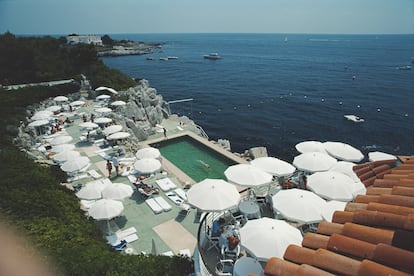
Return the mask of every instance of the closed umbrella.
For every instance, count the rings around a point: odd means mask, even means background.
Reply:
[[[103,86],[96,88],[95,91],[105,91],[105,90],[110,92],[114,94],[118,94],[118,93],[115,89]]]
[[[203,211],[208,212],[222,211],[230,209],[237,206],[240,200],[240,195],[235,186],[221,179],[206,179],[202,181],[193,185],[187,192],[187,197],[188,203],[197,208]]]
[[[330,169],[337,161],[336,159],[326,154],[319,152],[305,152],[295,157],[293,161],[293,165],[297,167],[298,169],[306,172],[310,172],[325,171]]]
[[[49,124],[49,121],[47,120],[36,120],[34,121],[29,123],[28,126],[31,127],[37,127]]]
[[[134,165],[134,169],[143,174],[148,174],[153,173],[161,169],[161,164],[159,160],[151,158],[145,158],[135,161]]]
[[[63,107],[56,105],[52,105],[54,106],[50,106],[45,109],[47,111],[56,112],[61,110],[62,108]]]
[[[353,200],[353,193],[352,193],[354,182],[351,178],[344,174],[338,172],[332,171],[326,171],[324,172],[318,172],[311,175],[307,177],[307,186],[309,189],[323,198],[330,200],[349,201]]]
[[[121,126],[123,125],[112,125],[107,127],[101,132],[106,136],[107,136],[114,133],[121,131],[123,127]]]
[[[327,152],[332,156],[340,160],[348,161],[353,162],[357,162],[361,161],[364,157],[364,156],[361,151],[345,143],[339,142],[326,142],[325,141],[324,146]]]
[[[126,132],[117,132],[112,134],[107,137],[108,140],[116,140],[128,138],[130,135],[130,133]]]
[[[160,157],[160,151],[156,148],[151,147],[148,147],[140,149],[136,152],[136,157],[137,159],[150,158],[155,158],[155,159]]]
[[[78,101],[74,101],[69,104],[69,105],[74,106],[81,106],[85,104],[85,102],[80,100],[76,100]]]
[[[316,152],[327,153],[324,146],[322,142],[318,141],[303,141],[305,142],[301,142],[295,145],[296,150],[301,153],[310,152]]]
[[[106,107],[103,107],[95,109],[96,112],[101,113],[108,113],[112,112],[112,109]]]
[[[75,149],[75,145],[73,144],[57,144],[59,145],[55,145],[49,150],[52,152],[57,153],[68,150],[72,150]]]
[[[111,96],[106,94],[102,94],[98,96],[97,95],[96,100],[105,100],[111,98]]]
[[[101,180],[97,180],[89,182],[76,193],[76,196],[81,199],[91,200],[98,199],[102,198],[102,192],[106,187],[108,185],[104,185]]]
[[[258,219],[250,220],[240,229],[241,245],[249,254],[255,257],[260,261],[266,261],[272,257],[283,258],[285,251],[290,244],[301,246],[303,238],[300,231],[296,228],[288,224],[286,221],[265,217]]]
[[[224,173],[228,181],[237,184],[241,186],[252,187],[268,184],[272,181],[272,175],[252,165],[248,164],[236,164],[238,165],[233,165],[227,168]]]
[[[52,139],[50,142],[51,145],[54,145],[65,144],[73,140],[74,139],[70,136],[66,135],[61,135],[57,137]]]
[[[52,117],[53,113],[53,112],[45,110],[41,111],[39,111],[34,113],[34,114],[30,119],[34,121],[35,120],[48,120]]]
[[[89,129],[94,129],[99,127],[99,125],[95,123],[91,122],[82,122],[84,123],[80,123],[79,126],[79,127]]]
[[[369,152],[368,155],[369,161],[373,161],[390,160],[397,160],[397,157],[393,155],[387,153],[376,151],[374,152]]]
[[[121,200],[131,196],[133,194],[133,190],[131,186],[125,184],[119,183],[113,183],[106,186],[102,193],[103,198],[118,200]]]
[[[296,169],[294,166],[287,162],[274,157],[260,157],[251,161],[250,164],[257,167],[262,170],[277,177],[288,176],[292,175]]]
[[[94,122],[98,124],[104,124],[111,123],[112,121],[112,119],[110,118],[104,117],[101,117],[94,119]]]
[[[65,162],[61,167],[62,170],[68,173],[71,173],[76,172],[86,167],[89,163],[89,158],[82,156]]]
[[[80,156],[80,153],[77,151],[70,150],[66,150],[56,154],[56,155],[53,156],[53,160],[54,160],[57,162],[63,162],[71,160],[76,158]]]
[[[63,102],[68,101],[68,98],[65,96],[57,96],[53,98],[54,101],[59,102]]]
[[[112,106],[122,106],[126,105],[126,102],[124,101],[118,100],[120,101],[115,101],[110,104]]]
[[[308,224],[313,223],[319,222],[323,220],[322,216],[321,211],[324,207],[326,203],[322,198],[312,192],[306,190],[296,189],[290,189],[286,190],[281,190],[272,196],[273,209],[285,218],[292,221]]]

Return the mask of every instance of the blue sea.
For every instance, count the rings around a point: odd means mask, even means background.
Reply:
[[[127,34],[110,36],[115,39],[128,39],[136,41],[165,43],[159,51],[150,55],[103,58],[104,63],[133,77],[145,78],[167,101],[192,98],[192,102],[170,104],[172,112],[188,116],[204,129],[211,139],[229,139],[232,151],[243,152],[250,147],[265,146],[269,155],[290,161],[298,154],[294,145],[305,140],[338,141],[349,143],[366,154],[370,151],[382,151],[394,154],[414,154],[414,70],[397,70],[399,66],[410,65],[414,54],[414,35],[344,35],[274,34]],[[343,118],[344,114],[354,114],[365,119],[365,123],[354,123]],[[213,61],[204,59],[203,55],[217,51],[222,59]],[[176,56],[176,60],[161,61],[159,57]],[[145,59],[149,56],[155,57],[152,61]]]

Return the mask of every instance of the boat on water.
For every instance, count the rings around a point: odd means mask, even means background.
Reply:
[[[352,115],[344,115],[344,118],[348,120],[352,121],[356,123],[361,123],[365,121],[365,120],[359,117],[360,116]]]
[[[204,55],[204,58],[207,59],[214,60],[221,59],[221,56],[218,55],[218,53],[211,53],[207,55]]]
[[[160,57],[159,60],[166,61],[168,61],[168,57]]]
[[[175,56],[174,56],[168,56],[167,59],[170,60],[175,60],[179,58]]]
[[[404,65],[406,66],[400,66],[396,68],[399,70],[411,70],[412,68],[412,66],[408,65]]]
[[[147,57],[146,60],[154,60],[154,58],[152,57]]]

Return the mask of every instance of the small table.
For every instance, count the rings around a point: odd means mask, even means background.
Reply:
[[[261,217],[260,208],[258,204],[254,201],[250,200],[248,200],[240,202],[239,207],[240,213],[241,213],[249,219],[255,218],[259,218]]]
[[[233,268],[233,275],[236,276],[246,276],[250,274],[254,274],[261,275],[263,274],[263,269],[259,261],[253,258],[249,257],[242,257],[236,261]]]

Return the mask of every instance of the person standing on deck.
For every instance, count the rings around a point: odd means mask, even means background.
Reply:
[[[110,177],[111,176],[112,168],[112,163],[108,160],[107,159],[106,167],[108,171],[108,176]]]
[[[113,166],[115,167],[116,175],[117,177],[119,174],[119,162],[117,156],[114,156],[112,159]]]
[[[164,138],[167,139],[167,130],[164,126],[163,129]]]

